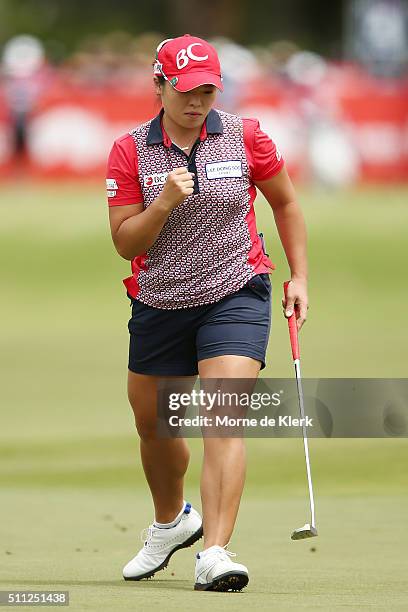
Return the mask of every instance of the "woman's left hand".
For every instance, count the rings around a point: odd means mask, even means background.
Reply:
[[[287,299],[283,298],[282,302],[284,317],[289,318],[292,314],[294,310],[297,322],[297,329],[300,330],[307,318],[308,303],[307,288],[307,280],[291,279],[287,288]]]

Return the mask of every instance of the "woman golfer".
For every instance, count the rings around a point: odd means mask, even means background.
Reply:
[[[189,450],[184,438],[160,439],[156,434],[157,387],[161,377],[182,377],[192,390],[198,373],[201,380],[215,378],[255,379],[264,366],[270,325],[271,287],[268,274],[274,267],[264,251],[262,240],[257,231],[253,204],[258,186],[270,204],[291,271],[291,281],[284,309],[288,317],[295,307],[299,330],[306,318],[307,302],[306,234],[303,218],[281,157],[271,139],[261,131],[257,120],[247,119],[213,109],[217,89],[223,91],[219,60],[215,49],[203,39],[186,35],[160,43],[154,66],[154,84],[163,106],[156,117],[115,141],[108,162],[107,185],[112,238],[119,255],[132,262],[132,275],[124,281],[131,304],[128,394],[140,440],[141,460],[154,503],[155,517],[141,551],[122,569],[125,580],[147,579],[166,566],[175,551],[190,546],[204,534],[203,550],[196,555],[195,590],[239,591],[249,582],[247,567],[230,559],[234,554],[226,550],[234,528],[245,478],[245,447],[241,437],[203,437],[204,453],[201,481],[202,518],[184,499],[183,482],[189,460]]]

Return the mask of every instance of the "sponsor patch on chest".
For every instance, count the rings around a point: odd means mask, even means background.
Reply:
[[[237,178],[242,177],[242,162],[238,160],[232,160],[228,161],[222,161],[216,162],[206,163],[205,167],[206,171],[207,179],[212,180],[212,179],[231,178]]]
[[[150,187],[164,184],[169,173],[165,172],[163,173],[156,173],[148,175],[144,175],[143,180],[144,187],[146,188]]]

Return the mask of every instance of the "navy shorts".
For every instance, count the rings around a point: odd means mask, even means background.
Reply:
[[[267,272],[253,277],[238,291],[223,298],[215,303],[190,308],[174,309],[161,309],[152,307],[130,297],[132,308],[132,316],[128,324],[130,337],[128,369],[137,373],[162,376],[188,376],[198,374],[198,361],[204,359],[222,355],[241,355],[250,357],[261,362],[261,369],[265,368],[265,359],[270,330],[271,314],[271,283]]]

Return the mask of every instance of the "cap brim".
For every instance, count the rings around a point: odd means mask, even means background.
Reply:
[[[182,92],[186,92],[191,90],[202,85],[213,85],[222,92],[223,88],[222,81],[220,76],[216,74],[207,72],[191,72],[193,73],[180,74],[176,77],[178,78],[177,84],[172,86],[178,91]],[[168,80],[171,80],[170,76]]]

